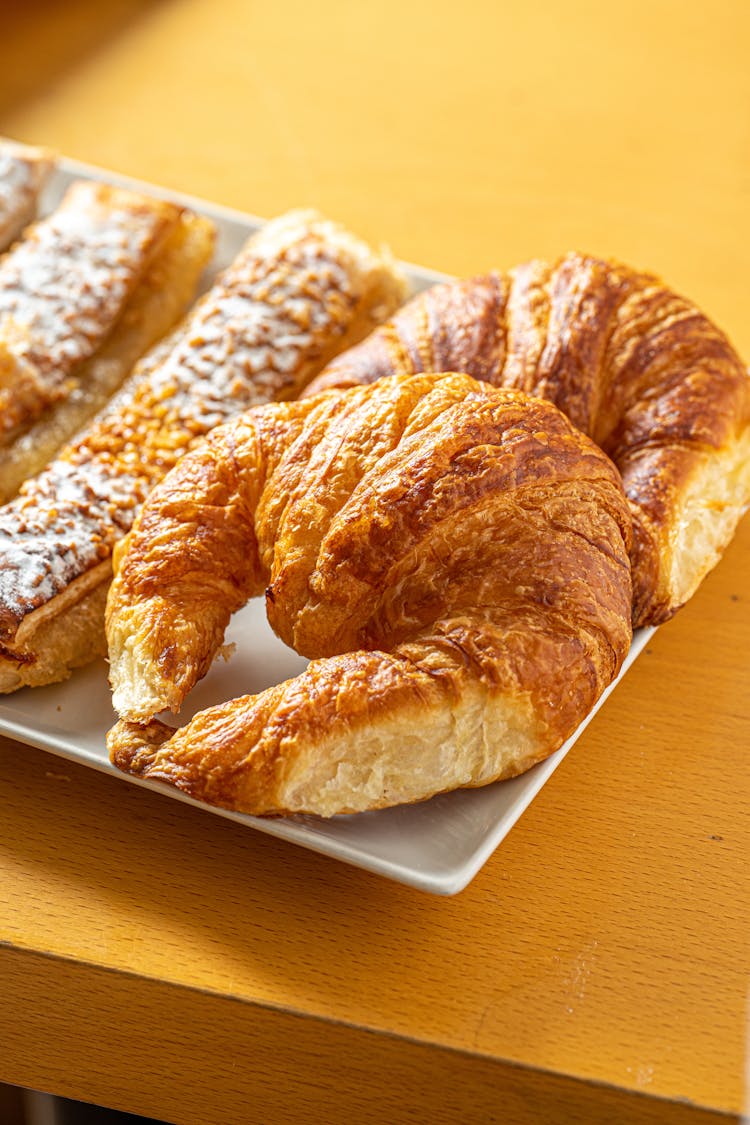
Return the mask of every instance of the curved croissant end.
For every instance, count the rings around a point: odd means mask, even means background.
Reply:
[[[360,345],[340,355],[307,389],[309,394],[371,382],[385,376],[435,370],[460,370],[494,385],[517,388],[552,401],[612,458],[622,475],[633,518],[634,625],[656,624],[667,619],[689,598],[724,550],[750,497],[750,378],[726,337],[692,303],[668,290],[658,278],[611,262],[571,253],[553,265],[534,261],[509,272],[441,285],[418,296]]]
[[[523,771],[562,745],[617,673],[631,641],[630,519],[619,476],[609,460],[552,405],[460,375],[423,375],[389,380],[349,391],[255,409],[219,430],[179,464],[150,496],[118,561],[106,615],[115,703],[122,717],[107,740],[115,763],[125,771],[167,782],[206,802],[256,814],[302,811],[329,815],[424,799],[440,791],[482,784]],[[229,617],[247,598],[265,589],[270,622],[282,638],[313,659],[305,673],[272,689],[209,709],[176,732],[152,718],[166,706],[175,711],[220,647]]]

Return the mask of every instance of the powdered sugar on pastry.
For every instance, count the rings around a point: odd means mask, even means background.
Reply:
[[[4,250],[19,233],[23,225],[33,217],[39,191],[51,168],[52,162],[50,155],[42,150],[0,140],[0,250]]]
[[[184,422],[197,423],[204,432],[235,414],[240,409],[279,397],[293,387],[299,365],[311,351],[320,350],[328,333],[343,334],[354,301],[345,267],[331,259],[320,239],[312,239],[289,249],[282,262],[270,261],[252,254],[237,265],[197,313],[191,328],[153,378],[153,396],[162,400]]]
[[[163,230],[165,220],[162,206],[146,206],[143,197],[91,183],[74,184],[57,211],[34,227],[0,264],[0,431],[7,432],[37,416],[45,406],[60,396],[68,377],[77,364],[89,357],[113,326]]]
[[[8,216],[14,216],[27,209],[34,192],[33,164],[7,150],[0,147],[0,229]]]
[[[18,621],[62,592],[73,579],[109,556],[115,539],[130,527],[137,506],[145,496],[144,482],[136,475],[125,472],[116,463],[92,460],[82,465],[60,460],[34,480],[32,487],[0,511],[0,622],[14,629]]]

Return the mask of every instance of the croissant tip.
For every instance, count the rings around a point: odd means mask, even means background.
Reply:
[[[152,720],[146,723],[137,723],[121,718],[108,732],[106,741],[111,763],[120,770],[139,777],[148,775],[161,747],[175,732],[159,720]]]

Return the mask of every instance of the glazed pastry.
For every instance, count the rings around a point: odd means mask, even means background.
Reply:
[[[67,381],[65,396],[44,410],[34,422],[0,447],[0,505],[12,498],[23,482],[43,469],[55,455],[109,400],[139,359],[173,327],[195,297],[198,282],[213,253],[216,231],[209,220],[188,210],[179,210],[157,253],[152,258],[127,301],[116,326],[106,337],[93,356],[78,367],[76,375]]]
[[[26,483],[17,498],[0,510],[0,691],[64,679],[72,669],[105,652],[103,608],[111,572],[111,548],[126,533],[143,499],[185,451],[218,424],[260,402],[294,395],[339,349],[354,343],[392,312],[403,294],[403,283],[388,260],[330,222],[308,212],[291,214],[265,226],[196,306],[180,329],[136,370],[106,410],[39,475]]]
[[[432,375],[387,379],[370,386],[254,410],[216,431],[153,491],[119,553],[106,614],[114,705],[124,718],[111,730],[108,745],[118,768],[174,786],[203,801],[254,814],[306,812],[326,816],[421,800],[443,791],[517,775],[555,750],[572,733],[616,675],[631,643],[630,518],[619,475],[609,459],[551,404],[458,375]],[[265,589],[269,622],[285,642],[313,660],[305,672],[286,683],[202,712],[178,732],[152,717],[165,707],[175,711],[220,648],[231,613]]]
[[[439,286],[417,297],[362,345],[337,359],[309,389],[344,388],[390,375],[435,370],[460,370],[498,386],[514,387],[550,399],[612,458],[622,474],[633,517],[634,624],[656,624],[669,618],[690,596],[718,560],[750,498],[750,379],[726,337],[690,302],[670,291],[654,276],[578,254],[569,254],[552,266],[535,261],[511,271]]]
[[[40,193],[54,165],[54,156],[47,150],[0,139],[0,252],[4,251],[21,233],[23,228],[35,218]]]

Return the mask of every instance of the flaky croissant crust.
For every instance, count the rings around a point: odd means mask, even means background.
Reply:
[[[386,376],[438,370],[459,370],[494,385],[519,389],[551,400],[613,459],[622,475],[633,518],[634,625],[655,624],[667,619],[688,599],[726,546],[750,497],[750,377],[724,334],[691,302],[671,291],[654,275],[573,252],[552,265],[535,260],[513,270],[441,285],[418,296],[362,344],[337,358],[308,388],[308,393],[369,383]]]
[[[551,404],[458,375],[420,375],[249,411],[185,457],[151,495],[117,555],[106,617],[115,705],[124,718],[109,735],[113,761],[124,770],[169,783],[208,802],[252,813],[303,811],[327,815],[422,799],[438,791],[486,782],[523,771],[561,745],[616,675],[631,641],[630,518],[618,473],[606,456]],[[176,733],[152,717],[163,708],[176,709],[218,651],[231,613],[265,589],[270,623],[284,640],[313,660],[304,674],[273,689],[205,711]]]

